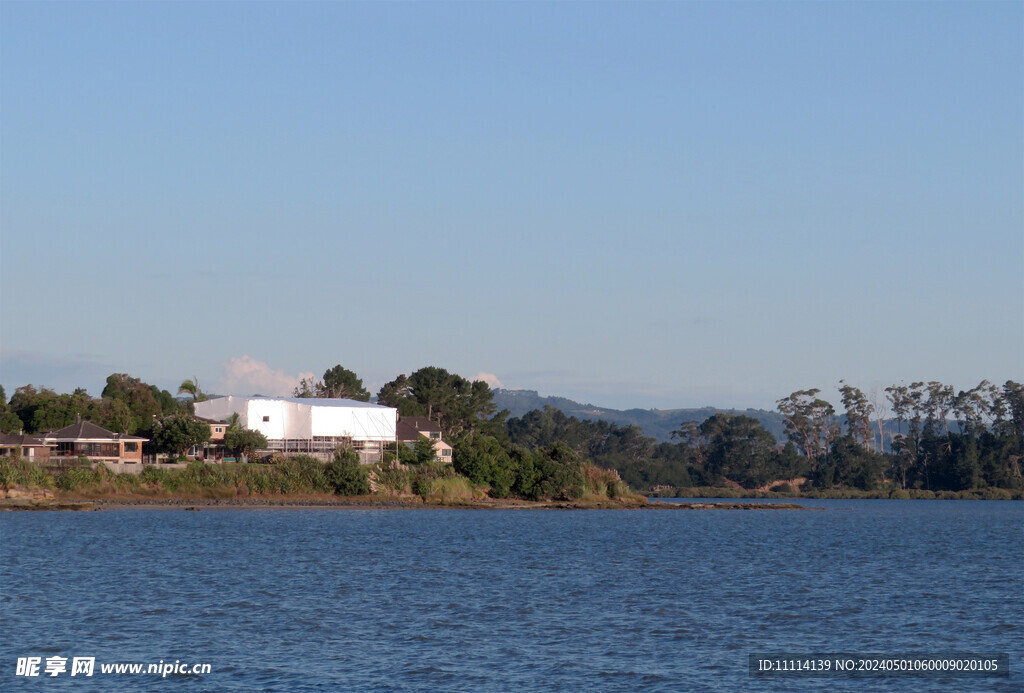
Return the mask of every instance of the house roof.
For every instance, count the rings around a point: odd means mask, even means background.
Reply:
[[[0,446],[35,446],[40,447],[50,445],[41,437],[18,434],[8,434],[0,433]]]
[[[198,416],[194,416],[193,418],[198,421],[208,424],[215,425],[228,425],[228,422],[214,419],[206,418]]]
[[[426,432],[431,431],[442,431],[440,424],[432,421],[426,417],[418,416],[404,416],[399,419],[400,422],[404,422],[413,427],[414,429]]]
[[[432,432],[441,432],[441,426],[431,421],[425,417],[401,417],[397,423],[396,430],[396,439],[404,442],[417,440],[420,436],[426,436]]]
[[[149,441],[145,438],[113,432],[87,421],[79,421],[74,424],[45,434],[46,442],[103,442],[126,441]]]

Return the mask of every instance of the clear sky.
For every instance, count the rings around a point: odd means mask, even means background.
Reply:
[[[182,378],[197,376],[204,390],[242,394],[288,390],[297,376],[341,364],[359,373],[373,391],[397,375],[428,365],[611,407],[766,406],[797,389],[820,387],[832,397],[841,377],[865,390],[931,378],[966,390],[980,380],[1024,379],[1024,2],[488,3],[0,3],[0,380],[9,395],[23,383],[99,394],[107,374],[124,371],[175,392]]]

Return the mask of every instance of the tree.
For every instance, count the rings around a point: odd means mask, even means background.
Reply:
[[[897,435],[903,435],[903,423],[908,420],[910,409],[913,403],[907,387],[903,385],[897,386],[896,385],[885,388],[886,395],[891,405],[893,413],[896,418],[897,424]]]
[[[424,367],[414,372],[409,376],[402,375],[383,386],[378,394],[378,402],[398,409],[400,415],[405,416],[423,415],[441,425],[447,438],[475,432],[487,424],[488,418],[495,414],[493,393],[485,382],[468,380],[439,367]]]
[[[351,450],[342,450],[338,449],[335,453],[331,462],[326,465],[325,474],[335,494],[344,496],[365,495],[371,492],[368,470],[359,462],[357,454]]]
[[[401,374],[396,379],[385,384],[378,392],[378,403],[387,406],[396,408],[401,416],[414,416],[422,414],[420,404],[416,400],[412,391],[412,386],[409,379],[405,374]]]
[[[889,403],[887,398],[879,392],[877,388],[873,388],[872,392],[871,403],[872,408],[875,414],[875,420],[878,436],[878,445],[877,452],[884,453],[886,448],[885,443],[885,423],[889,410]]]
[[[125,401],[131,414],[131,419],[128,426],[121,433],[135,433],[139,431],[148,430],[152,427],[154,418],[162,413],[162,407],[154,396],[150,386],[139,379],[123,373],[114,373],[107,378],[106,385],[102,393],[103,398]]]
[[[470,479],[473,483],[490,486],[492,497],[507,497],[515,480],[515,475],[509,455],[505,448],[493,437],[475,435],[464,437],[457,443],[453,452],[453,467],[456,472]]]
[[[194,376],[190,379],[183,380],[178,389],[178,394],[187,394],[191,396],[193,400],[193,403],[198,402],[205,401],[209,398],[201,389],[197,378]]]
[[[293,390],[293,397],[302,398],[314,398],[318,397],[323,388],[323,383],[311,378],[302,378],[297,386]]]
[[[94,423],[112,431],[125,432],[133,426],[133,416],[126,401],[120,399],[102,398],[95,402],[92,414]]]
[[[817,397],[820,389],[811,389],[803,391],[796,391],[787,397],[777,401],[778,410],[784,416],[787,436],[805,456],[813,462],[828,452],[831,442],[838,436],[838,428],[833,420],[834,410],[831,404]]]
[[[59,429],[74,423],[79,419],[92,419],[91,413],[94,407],[94,402],[83,390],[79,389],[72,394],[60,394],[42,401],[33,414],[32,427],[37,432]]]
[[[719,413],[709,418],[700,425],[701,437],[707,441],[707,469],[710,474],[738,482],[748,489],[765,483],[774,477],[775,467],[773,458],[776,442],[773,436],[755,419],[745,416]]]
[[[0,414],[0,433],[13,434],[17,434],[24,430],[24,426],[20,418],[12,412],[3,410]]]
[[[333,398],[343,398],[367,402],[370,398],[370,394],[363,386],[362,380],[352,371],[344,368],[339,364],[326,371],[323,376],[324,397]]]
[[[158,420],[153,428],[152,439],[154,444],[160,451],[173,453],[182,457],[191,447],[205,443],[210,440],[210,426],[187,415],[178,415]]]
[[[260,432],[248,429],[236,428],[230,428],[225,434],[225,446],[234,453],[236,460],[240,458],[246,462],[250,455],[259,450],[266,449],[268,444],[265,436]]]
[[[371,395],[363,386],[362,381],[353,371],[346,369],[339,364],[325,372],[322,380],[302,378],[293,391],[293,396],[301,398],[336,398],[351,399],[359,401],[369,401]]]
[[[0,433],[11,434],[18,434],[24,430],[24,425],[20,418],[14,412],[10,411],[3,386],[0,384]]]
[[[986,420],[992,409],[990,397],[994,394],[998,398],[998,390],[984,379],[978,386],[967,391],[959,391],[953,400],[952,408],[961,432],[971,436],[978,437],[987,429]]]
[[[426,410],[427,418],[441,423],[442,418],[446,418],[449,413],[453,408],[453,404],[464,379],[438,367],[424,367],[412,373],[409,380],[413,396]]]
[[[421,435],[413,444],[413,451],[415,455],[417,464],[424,464],[432,462],[437,459],[437,454],[434,445],[434,441]]]
[[[872,449],[871,418],[873,407],[863,392],[841,380],[839,389],[846,414],[848,431],[858,443],[868,450]]]
[[[169,391],[160,389],[154,385],[150,385],[149,390],[160,407],[163,416],[167,416],[172,415],[180,411],[182,407],[179,402]],[[205,401],[207,398],[205,394],[199,393],[200,401]],[[189,408],[190,414],[193,409]]]
[[[979,454],[975,436],[969,434],[960,438],[965,441],[959,445],[956,451],[953,466],[953,480],[957,490],[963,490],[972,489],[980,486],[980,480],[981,474]]]
[[[1024,384],[1018,383],[1008,379],[1003,386],[1003,397],[1010,414],[1010,429],[1016,438],[1019,453],[1024,454]]]
[[[867,449],[851,434],[839,438],[833,443],[830,452],[819,463],[813,475],[815,483],[819,488],[827,488],[833,485],[851,486],[865,490],[871,490],[877,487],[882,479],[885,462],[884,457]]]
[[[949,413],[953,408],[955,400],[954,390],[953,386],[945,386],[937,381],[930,381],[924,387],[924,391],[928,396],[926,400],[922,400],[921,404],[926,416],[925,429],[933,436],[945,435],[949,433],[948,420]]]
[[[54,391],[46,388],[36,389],[33,385],[29,384],[17,388],[11,397],[8,406],[10,411],[16,415],[22,423],[22,429],[29,432],[37,432],[33,425],[35,413],[49,401],[58,396]]]

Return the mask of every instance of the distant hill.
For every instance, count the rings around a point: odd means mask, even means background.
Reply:
[[[717,413],[740,414],[756,419],[781,442],[785,440],[783,417],[777,412],[758,409],[737,410],[733,409],[700,408],[663,410],[655,409],[646,410],[642,409],[618,410],[581,403],[562,397],[540,397],[537,391],[496,389],[493,400],[498,409],[508,409],[511,417],[519,417],[530,411],[550,406],[578,419],[603,420],[624,426],[633,425],[640,427],[646,435],[663,442],[671,442],[671,431],[676,430],[683,421],[702,421]]]

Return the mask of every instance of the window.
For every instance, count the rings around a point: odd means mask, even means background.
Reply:
[[[221,427],[215,427],[215,433],[221,433],[223,432],[223,428]]]
[[[138,451],[138,442],[124,442],[124,450],[126,453],[131,452],[133,453]]]
[[[270,421],[270,417],[268,416],[263,416],[262,419],[263,422],[268,422]]]
[[[430,439],[439,439],[442,437],[441,436],[440,432],[430,432],[429,435]]]
[[[444,457],[451,456],[453,450],[449,449],[442,449],[441,452],[441,456]]]

